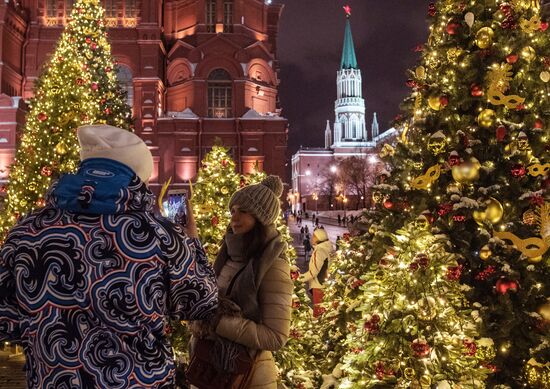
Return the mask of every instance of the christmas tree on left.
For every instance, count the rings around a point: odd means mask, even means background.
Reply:
[[[61,173],[73,171],[77,167],[79,159],[79,150],[76,135],[76,128],[83,124],[104,123],[127,129],[131,128],[131,110],[125,101],[125,94],[117,83],[116,67],[112,57],[104,20],[104,11],[98,0],[76,0],[70,20],[60,38],[57,46],[43,72],[36,82],[35,94],[29,105],[29,111],[16,154],[14,163],[11,167],[5,207],[0,219],[0,239],[20,216],[27,213],[33,209],[44,205],[44,196],[52,179]]]

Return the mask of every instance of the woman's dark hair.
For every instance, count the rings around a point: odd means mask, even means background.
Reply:
[[[244,255],[247,260],[249,260],[252,258],[259,258],[262,254],[266,244],[267,235],[265,226],[257,220],[254,227],[248,232],[243,235],[244,242],[249,242],[245,249]]]

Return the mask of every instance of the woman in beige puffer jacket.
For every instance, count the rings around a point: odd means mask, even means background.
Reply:
[[[214,264],[220,295],[226,297],[238,306],[239,315],[221,313],[209,323],[216,335],[246,347],[255,358],[255,363],[246,389],[277,389],[278,375],[272,352],[281,349],[286,342],[290,331],[291,306],[293,283],[290,277],[290,266],[283,257],[287,247],[276,228],[275,223],[280,213],[279,198],[282,193],[282,183],[278,177],[270,176],[259,184],[245,187],[233,194],[229,205],[232,215],[229,229],[224,238],[222,248]]]

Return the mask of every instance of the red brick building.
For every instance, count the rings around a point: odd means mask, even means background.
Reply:
[[[239,171],[248,173],[256,163],[267,172],[284,177],[288,126],[278,104],[278,62],[276,57],[278,24],[282,9],[282,5],[272,5],[269,0],[103,0],[113,54],[120,66],[119,77],[128,94],[128,101],[134,111],[136,131],[150,147],[155,158],[155,172],[151,182],[154,190],[171,176],[175,184],[183,185],[195,176],[200,161],[218,138],[231,149]],[[10,0],[0,5],[0,182],[7,179],[7,166],[12,162],[16,146],[16,131],[24,124],[25,100],[32,96],[34,84],[55,45],[72,8],[73,0]]]

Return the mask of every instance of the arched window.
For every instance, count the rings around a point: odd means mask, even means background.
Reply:
[[[126,98],[126,102],[132,109],[133,105],[133,83],[132,74],[130,68],[124,65],[119,65],[117,74],[117,78],[119,83],[121,87],[127,94]]]
[[[206,0],[206,13],[205,11],[206,19],[205,21],[207,32],[215,32],[216,16],[216,1],[214,0]]]
[[[233,0],[225,0],[224,3],[224,32],[229,33],[233,32]]]
[[[208,117],[223,118],[232,117],[232,80],[228,72],[222,69],[216,69],[211,72],[208,78]]]
[[[115,18],[117,17],[117,13],[116,0],[105,0],[105,17],[108,18]]]
[[[54,18],[58,16],[57,13],[57,0],[47,0],[46,3],[46,13],[47,17],[52,18]]]

